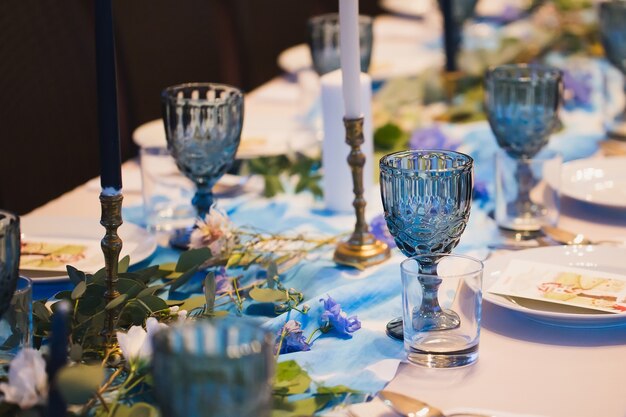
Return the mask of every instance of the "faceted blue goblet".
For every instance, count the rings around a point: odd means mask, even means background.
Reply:
[[[613,0],[606,2],[600,3],[600,23],[599,27],[602,42],[608,61],[626,75],[626,2]],[[608,133],[612,136],[622,138],[626,138],[626,107],[608,126]]]
[[[21,238],[19,217],[16,215],[7,211],[0,210],[0,318],[7,311],[11,304],[11,300],[15,291],[19,276],[19,269],[21,245],[20,244]]]
[[[501,66],[488,70],[485,79],[485,106],[489,123],[500,147],[504,149],[509,155],[515,158],[531,158],[541,150],[548,142],[550,135],[558,124],[558,113],[562,88],[562,78],[560,70],[550,67],[522,64]]]
[[[168,147],[180,171],[195,183],[197,190],[192,201],[199,218],[204,218],[209,212],[214,200],[212,189],[215,184],[228,170],[233,163],[239,145],[243,119],[243,93],[238,89],[228,85],[208,83],[189,83],[166,88],[162,93],[162,109]],[[187,249],[191,228],[175,231],[169,243],[176,247]]]
[[[406,256],[448,254],[457,245],[469,218],[472,199],[473,177],[473,159],[467,155],[453,151],[433,150],[412,150],[394,153],[384,156],[380,161],[380,185],[385,218],[388,228],[398,247]],[[424,300],[420,310],[415,312],[414,323],[420,323],[424,330],[440,330],[456,328],[459,324],[458,316],[441,308],[438,301],[437,290],[442,280],[435,278],[423,278],[420,282],[422,287]],[[403,339],[402,318],[396,318],[387,325],[387,331],[390,336],[399,339]],[[420,263],[420,272],[435,277],[438,257],[434,256],[431,263]]]

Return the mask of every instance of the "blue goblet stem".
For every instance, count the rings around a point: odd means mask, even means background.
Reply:
[[[459,327],[460,323],[460,319],[458,315],[452,311],[445,311],[441,308],[438,297],[438,290],[442,280],[437,277],[437,260],[433,263],[423,264],[419,264],[420,273],[425,275],[418,278],[422,291],[422,301],[419,310],[413,311],[413,325],[415,329],[419,329],[423,331],[436,330],[449,330]]]
[[[203,220],[209,212],[212,205],[214,201],[214,196],[212,190],[212,186],[208,184],[198,184],[196,192],[192,200],[192,204],[193,204],[197,212],[197,216]]]

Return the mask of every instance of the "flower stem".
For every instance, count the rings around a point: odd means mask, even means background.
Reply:
[[[312,340],[314,335],[318,332],[321,332],[321,327],[318,327],[317,329],[313,331],[307,340],[306,344],[310,344]]]

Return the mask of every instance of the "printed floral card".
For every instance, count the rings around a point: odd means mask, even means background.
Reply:
[[[626,314],[626,276],[612,273],[541,263],[518,260],[512,260],[498,279],[487,291],[491,293],[537,300],[613,313],[621,313]]]
[[[66,271],[66,265],[71,265],[82,270],[93,272],[101,267],[104,262],[102,253],[99,242],[95,240],[67,239],[43,238],[32,237],[21,241],[20,269],[24,270],[43,271]]]

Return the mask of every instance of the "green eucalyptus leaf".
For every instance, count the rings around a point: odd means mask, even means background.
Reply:
[[[89,366],[80,364],[75,366],[67,366],[58,371],[56,378],[56,387],[68,404],[82,404],[88,401],[96,392],[103,380],[104,376],[104,371],[102,367],[98,365]]]
[[[125,294],[130,298],[136,297],[142,290],[146,288],[145,284],[141,282],[134,280],[126,278],[119,278],[117,285],[117,288],[120,293]]]
[[[176,263],[172,262],[168,263],[164,263],[159,265],[159,270],[165,271],[167,272],[171,272],[175,271],[176,265]]]
[[[195,267],[197,268],[205,262],[211,257],[211,252],[209,248],[205,247],[206,248],[192,249],[188,250],[182,253],[179,258],[174,271],[181,272],[185,272]]]
[[[104,268],[102,268],[96,272],[93,276],[94,277],[94,281],[104,281],[106,276],[106,269]]]
[[[159,265],[153,265],[143,269],[135,271],[134,270],[134,274],[138,276],[138,280],[146,284],[152,281],[152,280],[162,278],[166,272],[160,271]]]
[[[147,295],[136,300],[140,302],[144,305],[149,309],[151,313],[167,309],[168,307],[167,303],[161,298],[157,296],[151,295]]]
[[[77,284],[86,280],[86,278],[85,273],[76,269],[76,268],[70,265],[67,265],[66,268],[70,281],[75,285],[79,285]]]
[[[182,275],[175,280],[174,280],[170,286],[170,291],[175,291],[175,290],[183,285],[191,279],[197,271],[199,266],[195,266],[182,274]]]
[[[307,372],[302,369],[298,363],[293,360],[287,360],[289,361],[284,361],[277,364],[276,372],[276,376],[274,384],[274,389],[279,392],[284,392],[288,394],[298,394],[306,392],[310,386],[311,380]]]
[[[182,305],[180,305],[180,309],[189,311],[189,312],[197,308],[204,307],[206,303],[206,299],[204,295],[197,295],[186,299]]]
[[[58,300],[63,300],[63,299],[67,300],[71,299],[72,293],[72,291],[66,290],[58,292],[54,296],[54,298]]]
[[[272,197],[279,193],[284,192],[284,189],[278,175],[265,175],[264,178],[265,187],[264,190],[263,195],[268,198]]]
[[[153,295],[164,288],[166,284],[159,284],[161,285],[148,286],[150,287],[145,288],[138,293],[136,297],[141,298],[148,295]]]
[[[216,284],[215,273],[211,270],[206,276],[204,282],[204,293],[206,301],[206,313],[213,313],[215,304],[216,294]]]
[[[249,295],[253,300],[260,302],[282,302],[290,300],[287,291],[283,290],[268,288],[261,288],[255,287],[250,290]]]
[[[110,310],[114,309],[122,304],[128,299],[128,295],[126,294],[121,294],[121,295],[112,300],[105,306],[105,310],[109,311]]]
[[[320,394],[331,394],[335,395],[338,394],[355,393],[359,393],[360,391],[352,389],[344,385],[337,385],[335,386],[328,387],[324,386],[318,386],[317,389],[317,393]]]
[[[185,300],[165,300],[166,304],[170,307],[175,306],[181,306],[184,304]],[[202,297],[201,295],[200,297]]]
[[[125,255],[118,263],[118,273],[123,273],[127,272],[130,264],[130,257],[129,255]]]
[[[228,269],[228,268],[235,267],[239,265],[239,263],[243,257],[243,253],[233,253],[229,258],[225,267]]]
[[[80,299],[85,293],[87,288],[87,284],[86,281],[80,281],[75,287],[71,294],[71,299],[74,300]]]
[[[86,316],[90,316],[96,313],[104,308],[105,304],[105,299],[103,295],[97,296],[85,295],[79,300],[77,307],[77,311],[82,315]]]
[[[159,411],[153,406],[147,403],[143,402],[133,404],[129,411],[129,416],[136,417],[159,417]]]
[[[33,304],[33,314],[39,318],[40,320],[49,321],[51,317],[51,313],[50,311],[43,301],[35,301]]]

